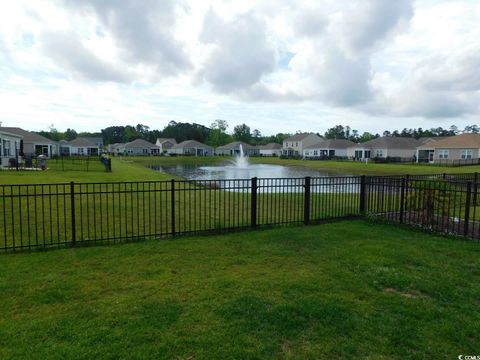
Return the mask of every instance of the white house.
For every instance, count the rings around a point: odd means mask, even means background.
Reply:
[[[281,156],[282,152],[282,145],[277,143],[269,143],[269,144],[257,146],[260,156]]]
[[[303,156],[303,150],[307,147],[315,144],[320,142],[320,141],[324,140],[323,137],[313,133],[306,133],[302,134],[297,134],[290,137],[284,140],[283,144],[282,155],[287,156]]]
[[[168,150],[178,143],[177,142],[174,138],[158,138],[155,145],[159,147],[161,155],[162,154],[168,152]]]
[[[183,155],[204,156],[213,156],[213,148],[205,144],[199,142],[195,140],[187,140],[175,145],[167,151],[172,155]]]
[[[351,141],[344,139],[328,139],[306,147],[305,148],[302,155],[306,158],[320,158],[343,157],[347,157],[347,148],[357,145]]]
[[[10,166],[10,159],[14,158],[16,162],[19,161],[20,151],[20,147],[23,136],[12,133],[0,129],[0,167],[6,167]]]
[[[100,155],[100,148],[97,144],[86,138],[79,137],[69,142],[71,149],[71,155],[86,156],[96,156]]]

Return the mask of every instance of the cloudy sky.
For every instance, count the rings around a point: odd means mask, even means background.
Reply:
[[[0,6],[0,120],[4,126],[20,126],[33,130],[46,129],[51,123],[60,130],[71,128],[94,131],[107,126],[142,123],[161,130],[170,120],[194,122],[208,125],[218,118],[227,120],[231,126],[244,122],[266,134],[304,130],[322,132],[336,124],[348,124],[357,130],[378,132],[406,127],[463,126],[478,123],[480,109],[480,1],[476,0],[238,0],[57,0],[17,0],[2,2]]]

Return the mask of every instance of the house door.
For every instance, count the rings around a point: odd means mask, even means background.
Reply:
[[[434,156],[434,151],[429,151],[428,157],[428,161],[431,162],[433,162]]]

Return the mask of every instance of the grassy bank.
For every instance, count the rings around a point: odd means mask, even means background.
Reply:
[[[426,165],[398,164],[381,164],[345,161],[327,161],[301,160],[281,159],[273,157],[258,157],[249,159],[253,163],[273,164],[304,167],[335,174],[345,174],[356,175],[360,174],[371,175],[392,175],[415,174],[459,173],[467,173],[480,172],[480,166],[445,167]]]
[[[133,358],[229,359],[234,358],[352,358],[455,358],[460,354],[478,353],[477,325],[480,321],[478,302],[480,294],[480,247],[476,244],[435,237],[385,225],[374,225],[360,220],[312,227],[278,229],[211,237],[197,237],[114,246],[63,250],[31,254],[3,255],[0,264],[0,358]]]

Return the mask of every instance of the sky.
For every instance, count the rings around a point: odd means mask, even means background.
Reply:
[[[467,125],[480,123],[480,1],[475,0],[204,0],[17,0],[0,2],[0,121],[3,126],[18,126],[35,131],[46,129],[53,124],[58,130],[97,131],[108,126],[144,124],[160,130],[171,121],[199,123],[208,126],[216,119],[228,120],[231,131],[235,125],[244,123],[266,135],[282,132],[312,131],[321,133],[337,124],[348,125],[360,131],[381,132],[386,129],[448,127],[453,124],[462,129]]]

